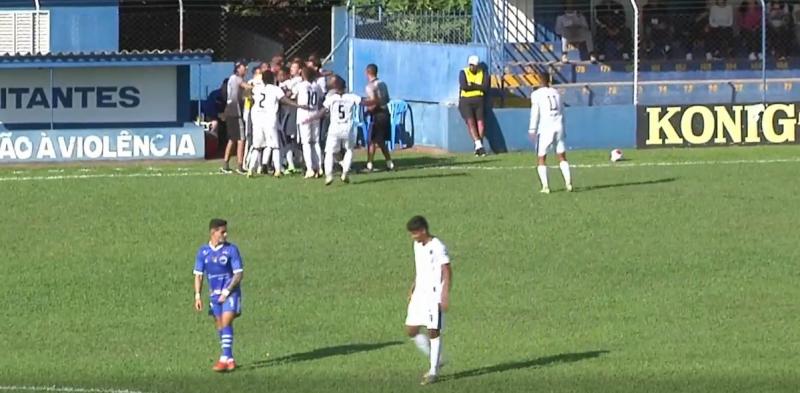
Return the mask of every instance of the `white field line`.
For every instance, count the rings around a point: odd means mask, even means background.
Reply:
[[[77,393],[144,393],[144,392],[133,390],[106,389],[90,388],[67,387],[51,386],[26,386],[0,385],[0,391],[11,391],[46,392]]]
[[[173,169],[177,172],[162,172],[160,168],[148,167],[145,172],[131,173],[123,173],[121,168],[113,168],[110,173],[46,175],[10,176],[0,176],[0,182],[23,181],[68,180],[116,178],[182,177],[193,176],[211,176],[222,175],[217,172],[193,172],[188,168],[181,168]],[[796,158],[751,160],[722,160],[651,162],[627,162],[588,164],[571,164],[571,168],[585,169],[608,168],[668,167],[756,164],[795,163],[800,163],[800,157]],[[457,165],[437,165],[433,164],[407,167],[398,169],[413,170],[413,169],[430,170],[492,171],[497,170],[530,170],[535,169],[535,165],[501,166]],[[17,175],[28,172],[15,171],[11,173]],[[90,172],[90,169],[81,169],[80,172]]]

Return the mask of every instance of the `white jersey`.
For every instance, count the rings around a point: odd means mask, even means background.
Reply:
[[[531,94],[531,116],[529,130],[531,134],[538,133],[548,135],[553,135],[563,132],[563,107],[561,97],[558,91],[551,87],[543,87],[538,89]]]
[[[335,92],[328,95],[323,103],[323,107],[329,111],[330,115],[330,128],[331,132],[344,133],[350,133],[354,125],[354,116],[359,108],[361,101],[361,96],[348,93],[341,95]]]
[[[279,102],[285,95],[284,91],[276,85],[262,85],[253,87],[253,106],[251,109],[251,115],[254,125],[272,127],[277,126],[278,118]]]
[[[415,265],[416,273],[414,293],[412,297],[416,297],[420,299],[426,299],[436,303],[440,303],[443,283],[442,267],[450,263],[446,246],[439,239],[434,237],[426,245],[415,241],[413,246],[415,258]]]
[[[302,78],[298,76],[295,76],[285,81],[280,83],[278,86],[283,89],[286,90],[292,91],[297,84],[301,82],[302,82]]]
[[[316,79],[315,83],[320,89],[323,93],[323,94],[327,93],[327,77],[323,76],[321,76]]]
[[[298,124],[302,124],[307,119],[316,114],[321,107],[323,98],[323,93],[316,84],[308,81],[301,81],[300,83],[296,84],[292,90],[292,96],[296,97],[298,106],[308,106],[312,108],[311,110],[299,109],[297,111],[297,120]]]

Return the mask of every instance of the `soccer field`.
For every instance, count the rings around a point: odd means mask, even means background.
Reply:
[[[539,195],[532,154],[504,154],[480,159],[462,155],[398,155],[396,173],[355,174],[350,185],[292,178],[274,179],[215,174],[215,163],[182,163],[141,166],[0,168],[0,193],[6,255],[2,262],[4,299],[0,391],[145,392],[407,392],[421,389],[445,392],[794,392],[800,387],[799,193],[800,149],[792,146],[625,152],[629,160],[611,166],[604,151],[571,153],[576,193],[565,193],[558,169],[550,170],[552,195]],[[453,287],[444,340],[445,365],[440,384],[418,387],[427,362],[403,334],[407,290],[413,278],[413,257],[405,223],[414,213],[427,216],[433,232],[447,244],[453,261]],[[231,374],[215,375],[210,369],[219,352],[218,338],[208,315],[193,311],[192,270],[196,249],[207,240],[207,223],[212,216],[229,219],[230,240],[239,245],[245,261],[243,316],[235,322],[235,354],[240,368]]]

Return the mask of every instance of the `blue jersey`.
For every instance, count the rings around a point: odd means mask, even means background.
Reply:
[[[197,254],[194,270],[194,275],[206,275],[211,296],[218,295],[229,285],[235,273],[243,272],[243,263],[238,248],[233,244],[227,242],[214,248],[208,244],[201,246]],[[240,287],[238,286],[230,293],[236,295],[240,295]]]

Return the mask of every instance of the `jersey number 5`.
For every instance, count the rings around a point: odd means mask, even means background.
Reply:
[[[339,119],[340,120],[345,120],[346,116],[345,110],[344,106],[340,104],[338,107]]]

